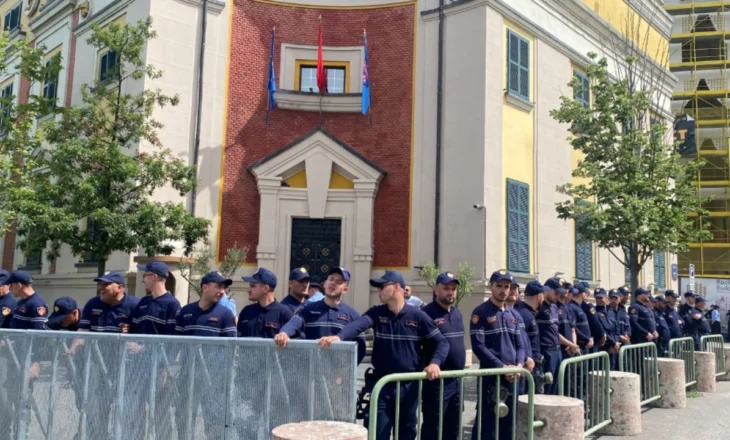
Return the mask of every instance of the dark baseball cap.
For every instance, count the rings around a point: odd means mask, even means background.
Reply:
[[[277,278],[275,274],[271,271],[265,268],[259,267],[255,273],[251,276],[246,276],[242,277],[243,281],[251,283],[259,283],[267,285],[272,289],[275,289],[277,284]]]
[[[627,295],[630,293],[630,289],[626,286],[622,286],[617,289],[618,293],[622,295]]]
[[[335,273],[339,274],[342,276],[346,283],[350,284],[349,283],[351,279],[351,275],[349,271],[345,267],[339,266],[335,266],[337,267],[333,267],[328,273],[328,276]]]
[[[124,286],[125,284],[125,280],[123,276],[119,273],[114,271],[111,271],[106,273],[101,277],[93,279],[96,282],[115,283]]]
[[[3,285],[9,285],[13,283],[19,283],[27,286],[28,285],[32,284],[32,279],[31,275],[27,271],[21,270],[17,270],[12,272],[2,284]]]
[[[695,294],[693,292],[689,291],[684,293],[684,297],[695,297]]]
[[[589,286],[585,283],[582,283],[582,282],[575,285],[574,288],[578,290],[579,294],[580,293],[590,294]]]
[[[496,271],[491,274],[489,282],[492,283],[497,283],[501,281],[508,281],[512,283],[514,279],[512,275],[507,271],[503,269]]]
[[[453,273],[449,272],[441,272],[443,273],[439,274],[436,280],[436,284],[440,284],[445,285],[454,282],[457,284],[460,284],[460,282]]]
[[[594,297],[597,298],[603,298],[605,297],[607,293],[606,293],[605,289],[601,288],[597,288],[594,292]]]
[[[525,288],[524,292],[525,296],[536,296],[540,294],[544,293],[550,290],[549,288],[545,286],[537,280],[532,281],[528,282]]]
[[[665,293],[665,297],[669,298],[669,297],[673,298],[677,298],[678,297],[676,293],[672,290],[666,290]]]
[[[405,288],[406,284],[404,278],[399,272],[395,271],[390,271],[386,270],[381,278],[370,279],[370,285],[378,288],[388,283],[393,283],[400,284],[401,288]]]
[[[168,267],[165,263],[160,261],[152,260],[145,264],[137,265],[138,270],[146,272],[150,272],[164,278],[168,278],[169,271]]]
[[[201,286],[205,284],[212,283],[219,283],[223,284],[227,287],[232,286],[232,280],[224,276],[217,271],[213,271],[206,274],[202,277],[201,282]]]
[[[71,313],[78,308],[77,303],[73,298],[69,297],[62,297],[57,299],[54,303],[53,310],[52,314],[48,317],[48,327],[55,327],[59,326],[62,321]]]
[[[5,282],[10,275],[10,272],[6,271],[7,270],[0,269],[0,285]]]
[[[320,283],[314,282],[310,282],[309,285],[310,288],[320,289],[321,286]]]
[[[696,303],[700,302],[704,303],[706,302],[705,298],[701,296],[697,296],[695,302],[696,300]]]
[[[554,277],[549,279],[543,284],[550,289],[555,290],[558,294],[562,294],[566,293],[566,289],[563,286],[565,282],[561,279],[556,277]]]
[[[642,287],[638,287],[634,292],[634,296],[637,297],[643,295],[650,294],[650,291]]]
[[[289,281],[299,281],[303,280],[311,278],[310,277],[310,275],[307,270],[303,267],[299,267],[291,271],[289,278]]]
[[[661,295],[658,295],[653,298],[654,300],[654,302],[666,302],[666,300],[665,296]]]
[[[617,289],[612,289],[609,293],[609,298],[619,298],[621,295]]]

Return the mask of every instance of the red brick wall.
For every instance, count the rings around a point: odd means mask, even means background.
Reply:
[[[272,26],[276,28],[276,50],[274,58],[278,84],[281,42],[317,46],[318,16],[322,16],[325,46],[362,46],[362,30],[367,29],[369,49],[373,128],[369,126],[368,118],[360,114],[325,114],[322,127],[388,172],[380,185],[375,203],[374,236],[374,265],[392,267],[408,265],[410,184],[414,23],[415,6],[409,5],[389,8],[358,10],[322,10],[279,6],[242,0],[234,2],[232,30],[229,95],[220,249],[222,254],[235,243],[250,246],[249,261],[255,261],[259,224],[259,198],[254,177],[246,170],[251,164],[316,128],[319,123],[319,113],[281,110],[271,112],[269,125],[265,124],[269,51]]]

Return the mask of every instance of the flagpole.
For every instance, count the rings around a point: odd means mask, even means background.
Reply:
[[[319,29],[318,46],[319,44],[318,53],[318,74],[319,72],[319,63],[323,61],[322,59],[323,57],[322,53],[323,49],[322,24],[322,17],[320,13],[318,20],[319,22]],[[322,128],[323,124],[322,104],[323,102],[323,92],[322,88],[318,83],[319,97],[319,127]]]

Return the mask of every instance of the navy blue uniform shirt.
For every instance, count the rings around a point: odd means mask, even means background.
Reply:
[[[375,375],[379,378],[391,373],[421,372],[424,368],[421,354],[421,347],[424,340],[429,340],[435,345],[434,353],[427,363],[441,366],[448,355],[449,345],[447,341],[432,322],[432,319],[417,307],[406,305],[396,314],[391,311],[386,304],[373,307],[367,311],[357,320],[347,325],[338,335],[341,340],[352,340],[369,328],[374,328],[374,340],[372,352],[372,363],[375,370]]]
[[[28,298],[19,300],[13,313],[9,328],[13,329],[30,330],[47,330],[46,324],[48,317],[48,307],[44,299],[37,293],[35,293]]]
[[[0,297],[0,328],[8,328],[12,319],[12,313],[18,303],[11,293],[9,293]]]
[[[472,349],[480,362],[480,368],[501,368],[507,365],[518,365],[520,360],[524,358],[524,347],[519,329],[519,323],[514,314],[506,309],[502,309],[489,300],[475,308],[472,314],[470,330]]]
[[[619,336],[620,334],[617,314],[614,310],[607,306],[600,306],[598,305],[595,307],[596,311],[596,315],[606,335],[606,345],[613,346],[619,341]]]
[[[125,294],[120,302],[114,305],[110,305],[104,302],[97,296],[90,299],[83,308],[79,328],[93,332],[116,333],[122,333],[122,327],[127,327],[131,326],[132,320],[132,313],[139,303],[139,299],[135,297]]]
[[[525,323],[520,312],[513,308],[515,307],[506,306],[507,311],[513,315],[517,319],[519,330],[520,336],[522,340],[524,350],[524,354],[522,358],[518,360],[519,363],[524,365],[527,357],[530,357],[532,352],[530,339],[527,333]]]
[[[540,343],[540,335],[536,318],[536,311],[529,305],[522,301],[518,301],[515,305],[514,309],[520,314],[524,322],[527,335],[530,341],[531,352],[528,356],[534,360],[538,360],[541,358]]]
[[[670,338],[682,338],[682,329],[683,321],[680,317],[678,313],[675,309],[671,307],[667,307],[664,311],[664,316],[670,331]]]
[[[591,337],[593,337],[595,346],[598,346],[599,342],[606,334],[596,315],[595,306],[585,301],[583,301],[580,306],[587,318],[591,334]]]
[[[655,318],[657,332],[662,340],[666,342],[670,339],[670,333],[668,323],[667,323],[663,312],[655,308],[653,311]]]
[[[331,336],[338,335],[341,330],[348,324],[355,321],[360,318],[360,314],[347,304],[340,302],[336,307],[331,307],[323,300],[305,304],[280,330],[291,338],[303,331],[305,339],[314,340],[327,336]],[[366,353],[366,344],[364,332],[357,336],[358,352],[358,363],[363,359]]]
[[[704,312],[694,307],[693,307],[688,310],[686,314],[682,317],[685,323],[684,330],[684,334],[691,336],[710,334],[710,327],[706,317],[704,316]],[[699,319],[694,319],[694,314],[698,314],[702,317]]]
[[[141,299],[132,314],[132,323],[130,332],[136,334],[163,335],[171,335],[175,334],[176,318],[181,309],[179,301],[169,292],[165,292],[164,294],[155,299],[152,295],[148,295]]]
[[[239,337],[272,338],[281,331],[282,327],[292,318],[293,314],[290,308],[283,305],[276,300],[264,308],[257,302],[244,307],[240,313],[238,322],[237,331]]]
[[[536,318],[539,329],[541,352],[548,348],[559,348],[560,344],[558,321],[558,310],[556,305],[544,301],[541,306]]]
[[[652,333],[656,330],[656,324],[653,312],[646,306],[638,301],[634,301],[629,309],[630,319],[632,331],[632,343],[640,343],[647,342],[647,334]]]
[[[581,305],[573,301],[571,301],[568,305],[575,318],[575,327],[578,345],[584,347],[592,336],[587,316]]]
[[[280,302],[280,304],[289,308],[294,313],[302,307],[307,303],[306,299],[302,302],[298,301],[295,297],[289,294]]]
[[[182,308],[176,320],[176,325],[175,330],[177,335],[194,336],[231,337],[236,337],[236,326],[234,320],[234,316],[230,309],[218,303],[216,303],[204,310],[200,306],[198,301],[187,305]]]
[[[572,331],[575,327],[575,317],[571,309],[567,305],[560,303],[556,304],[558,316],[558,326],[560,335],[571,341],[573,340]]]
[[[464,340],[465,329],[461,312],[456,307],[451,307],[448,311],[438,303],[434,301],[423,307],[421,310],[431,318],[433,323],[439,330],[449,343],[449,352],[441,367],[442,370],[464,370],[466,361],[466,350]],[[432,357],[435,347],[428,345],[424,347],[425,358],[429,359]]]
[[[631,338],[632,334],[632,329],[631,327],[629,314],[626,306],[619,304],[617,311],[617,315],[619,319],[621,335],[625,335]]]

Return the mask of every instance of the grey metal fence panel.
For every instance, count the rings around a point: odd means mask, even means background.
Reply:
[[[273,428],[281,424],[306,420],[354,421],[356,397],[356,343],[337,343],[328,350],[321,350],[314,341],[292,341],[286,349],[277,348],[271,340],[255,339],[173,337],[80,333],[0,330],[0,423],[13,440],[38,439],[71,440],[119,440],[268,439]],[[68,352],[76,340],[83,340],[83,345],[72,355]]]

